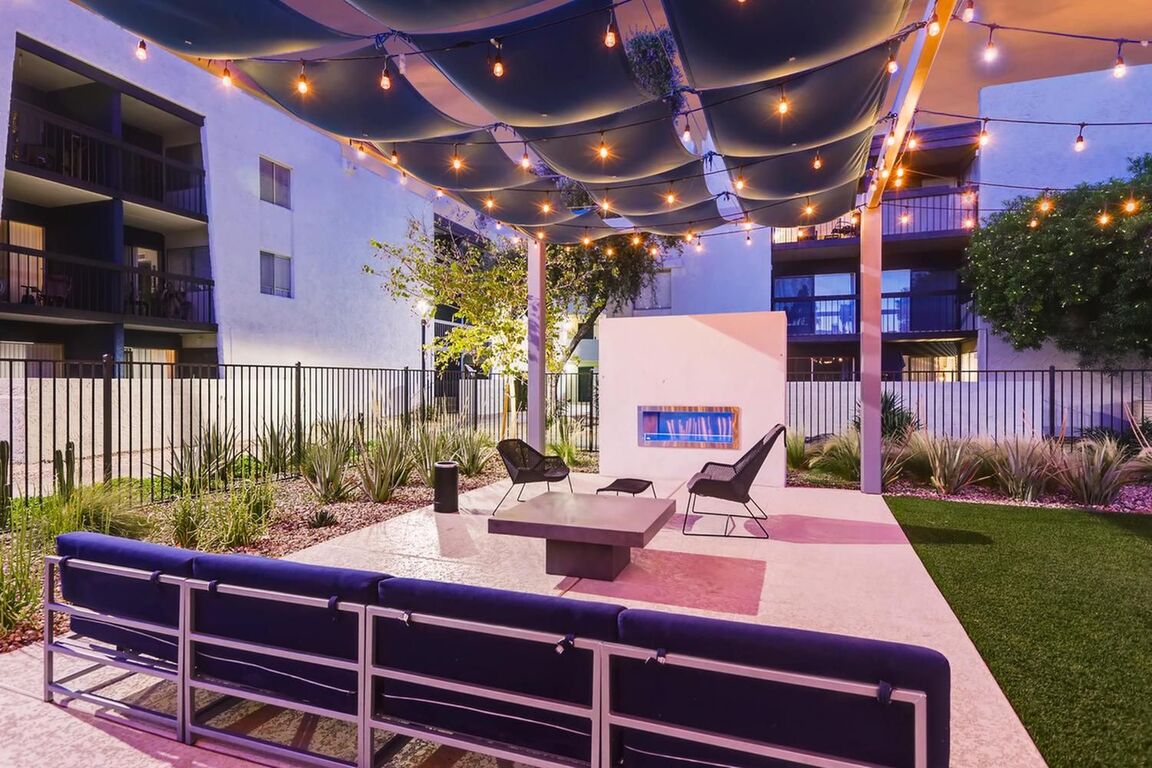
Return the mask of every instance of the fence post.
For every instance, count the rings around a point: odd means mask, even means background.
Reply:
[[[102,472],[104,483],[112,481],[112,395],[113,359],[111,355],[105,353],[102,357],[102,446]]]
[[[302,365],[298,360],[294,367],[294,454],[298,462],[303,458],[303,429],[302,406]]]
[[[1056,436],[1056,369],[1055,365],[1050,365],[1048,373],[1048,394],[1049,398],[1048,407],[1048,437],[1053,438]]]
[[[479,414],[479,377],[473,374],[472,381],[472,428],[474,431],[478,430]]]
[[[410,392],[410,370],[409,366],[405,366],[403,372],[403,423],[406,430],[410,428],[411,422],[411,416],[410,411],[411,407]]]

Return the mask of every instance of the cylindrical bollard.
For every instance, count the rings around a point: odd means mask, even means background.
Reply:
[[[440,513],[458,513],[458,466],[456,462],[450,461],[436,462],[434,469],[434,511]]]

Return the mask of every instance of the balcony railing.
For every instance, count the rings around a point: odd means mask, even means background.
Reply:
[[[976,330],[975,319],[967,296],[957,291],[916,293],[891,293],[882,295],[882,333],[891,334],[927,333]],[[832,336],[853,335],[859,333],[859,313],[857,296],[851,295],[812,298],[806,297],[774,300],[773,309],[787,313],[789,336]]]
[[[921,190],[886,195],[881,208],[883,237],[908,235],[929,236],[968,230],[974,227],[978,218],[977,201],[960,190],[950,189],[946,192]],[[810,226],[774,229],[773,244],[786,246],[815,242],[857,239],[859,235],[859,224],[849,215],[831,221]]]
[[[202,217],[206,215],[205,176],[203,169],[139,148],[84,124],[70,120],[18,99],[13,99],[6,161],[11,165],[57,176],[149,204]]]
[[[0,312],[7,305],[16,305],[51,314],[58,309],[60,314],[75,311],[114,315],[121,320],[132,317],[182,325],[214,325],[213,280],[157,271],[146,267],[128,266],[14,246],[0,245]]]

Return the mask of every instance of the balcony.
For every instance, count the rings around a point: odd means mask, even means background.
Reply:
[[[886,194],[881,208],[883,236],[886,240],[941,237],[966,237],[978,217],[977,202],[959,190],[951,189],[945,191],[926,189]],[[859,241],[859,226],[848,215],[835,220],[811,226],[792,228],[778,228],[773,230],[773,247],[783,249],[802,247],[843,245],[857,248]]]
[[[0,315],[25,319],[42,318],[60,322],[121,322],[135,327],[181,331],[215,331],[213,280],[161,272],[145,267],[132,267],[20,247],[0,245]]]
[[[132,201],[201,219],[206,219],[205,175],[202,169],[126,143],[116,137],[13,98],[6,161],[9,168],[116,196]]]
[[[938,292],[883,294],[882,299],[882,333],[904,337],[920,335],[976,331],[976,320],[967,296],[958,291],[942,291]],[[789,337],[850,337],[859,333],[859,304],[856,295],[790,299],[773,301],[773,310],[786,312]]]

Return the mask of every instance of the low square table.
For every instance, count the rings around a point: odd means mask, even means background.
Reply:
[[[630,562],[631,548],[645,546],[675,513],[675,500],[547,492],[489,519],[489,533],[542,538],[546,540],[546,572],[551,574],[612,581]]]

